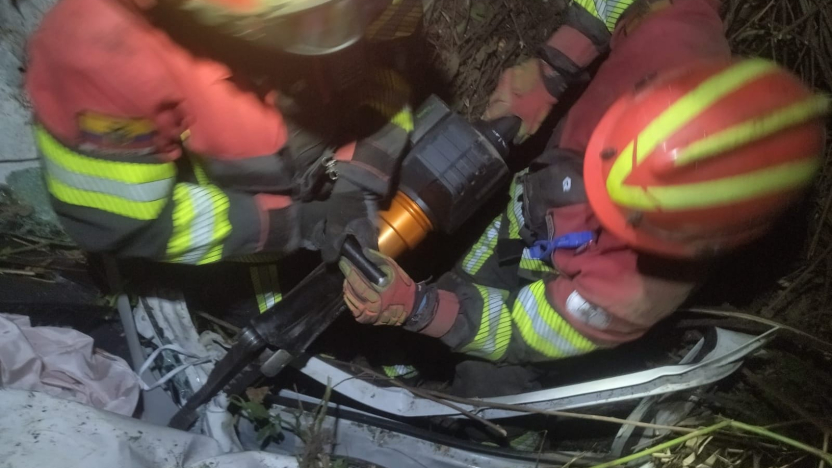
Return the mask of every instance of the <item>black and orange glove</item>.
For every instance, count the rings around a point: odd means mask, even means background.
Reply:
[[[404,329],[435,337],[442,337],[452,327],[459,312],[459,301],[455,294],[448,291],[439,290],[433,285],[414,282],[393,259],[373,250],[364,249],[365,256],[378,265],[386,275],[386,281],[380,286],[369,281],[349,260],[342,258],[338,265],[345,276],[344,289],[344,298],[347,305],[359,323],[378,325],[403,326]]]
[[[362,189],[343,179],[338,179],[328,199],[303,203],[300,208],[300,227],[301,237],[306,247],[319,250],[325,263],[334,263],[339,259],[342,246],[349,235],[355,236],[362,247],[376,248],[378,236],[376,225],[377,212],[374,200]]]
[[[416,308],[424,305],[425,294],[427,290],[424,284],[414,282],[401,268],[397,263],[388,257],[373,250],[365,249],[364,253],[370,260],[377,264],[386,275],[386,280],[382,286],[371,283],[348,259],[342,257],[338,264],[345,277],[344,288],[344,297],[347,305],[359,323],[367,324],[400,326],[411,316]]]

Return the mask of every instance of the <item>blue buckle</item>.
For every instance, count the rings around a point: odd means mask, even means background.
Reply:
[[[594,240],[594,234],[590,231],[580,231],[563,235],[551,240],[544,240],[536,241],[529,249],[530,257],[537,260],[545,260],[551,257],[552,253],[558,249],[579,249],[586,246]]]

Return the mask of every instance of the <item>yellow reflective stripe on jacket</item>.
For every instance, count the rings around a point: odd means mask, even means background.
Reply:
[[[36,127],[35,131],[36,141],[43,155],[55,163],[70,171],[80,174],[128,184],[140,184],[170,179],[176,176],[176,166],[172,163],[148,164],[102,160],[79,154],[64,146],[56,140],[41,127]]]
[[[147,164],[102,160],[79,154],[61,144],[39,125],[34,132],[37,145],[44,160],[47,188],[53,196],[64,203],[91,208],[138,220],[151,220],[157,218],[168,202],[168,197],[175,182],[176,169],[173,163]]]
[[[463,271],[471,275],[476,275],[494,251],[498,241],[501,224],[501,216],[498,216],[491,224],[486,231],[471,248],[463,260],[461,264]]]
[[[411,365],[407,365],[399,364],[400,365],[382,366],[382,368],[386,376],[390,378],[412,378],[418,376],[419,373],[417,369]]]
[[[188,227],[195,214],[188,188],[185,184],[179,184],[174,187],[173,201],[174,205],[173,222],[173,231],[171,236],[168,241],[167,250],[168,261],[176,263],[180,262],[183,254],[187,252],[191,244],[191,232]]]
[[[137,220],[151,220],[157,218],[167,203],[167,200],[160,200],[149,202],[137,202],[124,199],[116,196],[78,189],[65,184],[47,173],[46,179],[48,190],[54,197],[63,202],[74,205],[97,209]]]
[[[634,209],[653,210],[662,207],[661,202],[641,187],[625,185],[625,181],[635,167],[654,151],[661,143],[724,97],[752,81],[777,70],[777,64],[763,60],[747,60],[732,66],[703,82],[696,88],[675,102],[644,129],[638,136],[638,152],[635,151],[637,141],[630,142],[619,155],[613,164],[606,182],[606,187],[610,196],[615,202]]]
[[[414,121],[412,112],[409,106],[402,109],[391,119],[391,123],[404,130],[409,133],[414,130]]]
[[[505,304],[508,295],[507,291],[478,285],[474,285],[480,294],[483,302],[482,315],[479,328],[475,337],[470,343],[461,348],[460,352],[493,361],[501,359],[507,350],[512,334],[511,320],[509,311]]]
[[[409,133],[413,131],[414,127],[414,121],[412,111],[409,105],[402,107],[395,107],[378,99],[369,99],[363,103],[388,119],[388,122],[404,130]]]
[[[523,172],[515,177],[509,189],[509,193],[512,197],[507,208],[507,213],[509,220],[509,228],[508,235],[509,239],[521,239],[520,230],[524,223],[523,208],[523,202],[524,188],[523,184],[518,182],[519,177],[527,172]]]
[[[547,358],[560,358],[587,353],[599,347],[584,337],[564,319],[557,312],[549,303],[545,294],[545,282],[541,280],[521,289],[513,306],[511,316],[524,342],[530,347]]]
[[[414,128],[414,119],[409,103],[409,97],[411,92],[409,84],[395,71],[388,69],[378,69],[373,72],[371,77],[374,84],[374,93],[363,100],[362,104],[368,106],[386,118],[388,122],[410,133]]]
[[[532,258],[529,249],[525,248],[522,253],[522,256],[519,265],[519,269],[531,272],[537,272],[546,273],[555,272],[554,268],[544,261]]]
[[[191,184],[179,183],[174,189],[173,231],[167,245],[167,261],[197,265],[219,261],[222,257],[223,243],[232,230],[228,215],[229,204],[228,197],[216,186],[199,186]]]
[[[278,278],[276,265],[272,264],[266,265],[256,265],[249,268],[251,278],[260,314],[264,312],[282,300],[282,295]]]
[[[199,185],[208,185],[211,183],[209,178],[206,173],[203,163],[196,157],[191,157],[191,166],[193,170],[194,175]]]
[[[635,0],[573,0],[579,5],[595,17],[602,21],[610,32],[614,30],[618,21],[627,8],[633,4]]]
[[[211,199],[215,220],[211,236],[211,247],[208,252],[198,264],[212,263],[218,261],[222,258],[223,246],[224,241],[230,234],[232,228],[228,216],[230,204],[227,195],[215,186],[207,186],[205,187],[211,194]]]

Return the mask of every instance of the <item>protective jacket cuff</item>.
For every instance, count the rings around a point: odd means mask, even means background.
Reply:
[[[286,253],[296,250],[300,245],[299,212],[297,205],[291,203],[290,197],[281,195],[259,194],[254,198],[260,214],[260,239],[257,252],[269,252]]]
[[[419,331],[419,333],[436,338],[440,338],[449,332],[454,324],[459,313],[460,307],[458,297],[452,292],[442,290],[438,290],[437,293],[438,298],[437,303],[437,308],[433,320],[423,329]]]

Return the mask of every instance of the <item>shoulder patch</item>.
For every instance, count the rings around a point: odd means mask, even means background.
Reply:
[[[610,314],[600,307],[589,302],[580,295],[577,291],[573,291],[568,297],[566,303],[566,311],[572,316],[581,322],[592,327],[600,330],[604,330],[608,328],[612,320]]]
[[[153,139],[155,132],[155,127],[151,119],[112,116],[93,112],[83,112],[78,115],[78,125],[81,135],[81,146],[93,149],[113,149],[132,150],[145,149],[153,147]]]

